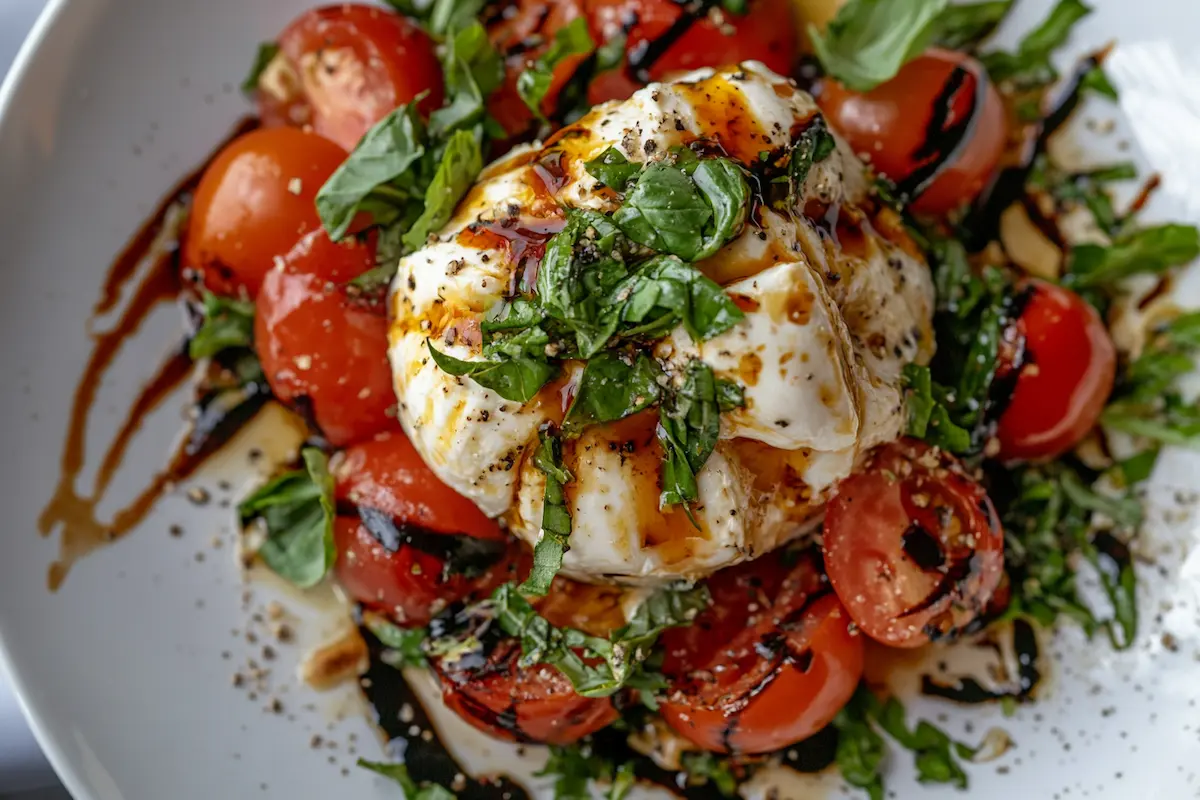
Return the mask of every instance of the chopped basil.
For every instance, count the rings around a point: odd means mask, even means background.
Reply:
[[[562,463],[561,443],[557,436],[543,430],[540,435],[540,445],[534,460],[535,465],[545,476],[541,535],[534,549],[532,568],[529,577],[520,585],[519,590],[526,595],[543,596],[547,593],[555,576],[561,567],[564,554],[569,548],[569,539],[572,529],[572,520],[564,489],[574,478]]]
[[[418,783],[412,779],[405,764],[399,763],[392,764],[368,761],[359,757],[357,762],[358,766],[376,773],[397,783],[400,787],[405,800],[456,800],[456,795],[447,789],[439,785],[430,783]]]
[[[962,454],[970,451],[972,444],[971,432],[954,422],[947,407],[938,397],[945,397],[946,390],[939,386],[935,389],[929,368],[915,364],[909,364],[904,367],[905,398],[908,415],[907,434],[952,452]]]
[[[278,54],[280,49],[278,44],[272,41],[259,43],[250,71],[240,86],[242,92],[249,95],[257,91],[261,76],[268,66]]]
[[[571,682],[577,693],[586,697],[608,697],[627,686],[646,690],[663,686],[662,676],[646,673],[643,665],[659,635],[668,628],[689,624],[709,604],[709,594],[702,585],[683,589],[667,588],[654,594],[637,609],[629,623],[614,632],[609,639],[592,636],[571,628],[557,628],[540,616],[511,583],[497,588],[488,602],[502,631],[520,640],[523,655],[519,662],[524,667],[546,662],[557,667]]]
[[[302,453],[305,468],[287,473],[271,481],[242,501],[238,508],[242,523],[246,524],[255,519],[262,519],[268,535],[257,553],[270,569],[293,584],[303,588],[312,586],[319,582],[333,565],[336,555],[333,540],[333,524],[335,513],[332,478],[329,473],[327,457],[318,448],[305,448]]]
[[[417,19],[430,34],[439,39],[451,36],[466,27],[476,22],[484,6],[484,0],[384,0],[399,13]]]
[[[1096,94],[1107,99],[1114,101],[1120,100],[1118,92],[1102,66],[1097,64],[1084,75],[1080,84],[1082,89]]]
[[[424,245],[429,234],[438,230],[449,221],[457,204],[471,186],[483,165],[482,154],[479,142],[475,135],[468,131],[458,130],[451,134],[437,168],[424,194],[424,206],[420,215],[404,235],[403,242],[409,248],[416,249]]]
[[[699,359],[689,362],[679,385],[669,389],[660,408],[659,440],[665,451],[662,473],[660,502],[663,506],[682,503],[688,504],[699,498],[696,477],[711,454],[719,438],[722,403],[740,405],[742,400],[739,388],[715,379],[711,367]]]
[[[344,237],[356,215],[361,212],[370,212],[376,224],[385,225],[407,216],[410,205],[419,203],[424,197],[423,188],[418,186],[414,167],[426,156],[426,128],[417,109],[419,97],[393,111],[370,129],[348,157],[319,190],[316,199],[318,213],[331,239],[338,241]]]
[[[250,348],[253,343],[255,305],[251,302],[221,297],[205,291],[203,301],[203,321],[188,343],[188,356],[194,360],[213,356],[225,350],[236,348]]]
[[[900,746],[913,752],[918,781],[924,783],[950,783],[961,789],[967,787],[967,776],[958,761],[972,759],[977,749],[951,739],[946,733],[923,719],[912,730],[907,727],[903,705],[894,696],[882,703],[863,683],[834,720],[839,736],[836,754],[836,762],[844,779],[853,786],[865,789],[872,800],[882,800],[884,794],[883,773],[885,747],[881,732],[885,733]]]
[[[614,287],[605,303],[620,321],[622,335],[654,338],[664,335],[681,322],[691,338],[697,342],[710,339],[730,329],[744,318],[744,314],[722,288],[690,265],[669,256],[658,256],[647,261]]]
[[[938,20],[947,6],[947,0],[851,0],[842,6],[823,33],[810,22],[808,32],[815,53],[828,74],[855,91],[867,91],[895,76],[903,65],[925,49],[935,32]]]
[[[1117,575],[1107,578],[1100,568],[1102,582],[1115,613],[1107,619],[1085,604],[1078,591],[1074,559],[1079,554],[1099,568],[1111,561],[1096,546],[1101,536],[1116,540],[1111,532],[1098,533],[1093,514],[1099,513],[1113,529],[1127,536],[1135,533],[1141,518],[1141,506],[1134,496],[1097,492],[1079,470],[1061,462],[1025,468],[1015,472],[1016,494],[1001,513],[1005,531],[1005,564],[1013,596],[1005,617],[1026,616],[1048,627],[1061,615],[1075,620],[1089,636],[1101,628],[1107,630],[1115,646],[1122,649],[1131,645],[1137,623],[1134,608],[1135,579],[1131,564],[1124,565]]]
[[[690,176],[683,168],[659,162],[645,165],[621,207],[613,216],[613,220],[630,239],[658,252],[675,255],[686,261],[695,261],[712,255],[727,241],[740,233],[747,211],[749,188],[741,169],[724,157],[699,161]]]
[[[941,47],[954,50],[965,50],[975,48],[995,30],[1004,19],[1012,8],[1013,0],[989,0],[985,2],[949,5],[939,16],[934,27],[933,42]]]
[[[1003,52],[986,53],[981,59],[994,82],[1012,81],[1021,86],[1040,86],[1052,83],[1058,76],[1051,63],[1051,55],[1066,42],[1074,25],[1091,12],[1091,8],[1080,0],[1059,0],[1046,19],[1020,42],[1015,53]]]
[[[516,86],[518,94],[530,110],[540,119],[546,119],[541,106],[552,83],[554,68],[569,56],[587,54],[596,48],[588,30],[586,17],[577,17],[554,32],[554,40],[544,54],[518,76]]]
[[[620,151],[613,147],[609,147],[600,156],[585,163],[585,169],[594,177],[605,185],[622,194],[627,187],[638,175],[643,167],[641,163],[628,161]]]
[[[379,614],[368,612],[363,614],[363,623],[378,640],[387,648],[382,658],[388,664],[397,668],[425,665],[425,657],[422,646],[429,634],[426,628],[401,628]]]
[[[795,209],[802,196],[803,186],[814,164],[824,161],[836,149],[836,141],[828,129],[824,117],[818,114],[814,116],[810,122],[792,143],[788,167],[789,203]]]
[[[649,355],[624,356],[609,352],[599,354],[589,359],[581,376],[575,396],[563,422],[563,431],[568,435],[578,435],[586,426],[623,419],[656,403],[660,397],[659,377],[663,374],[657,363]]]
[[[1110,288],[1119,281],[1137,274],[1161,274],[1172,268],[1187,264],[1200,256],[1200,229],[1194,226],[1179,224],[1165,224],[1123,234],[1107,246],[1089,243],[1077,245],[1072,248],[1064,283],[1076,289]]]
[[[468,376],[478,384],[495,392],[505,399],[523,403],[527,402],[535,396],[540,388],[558,372],[558,368],[547,361],[526,355],[514,355],[503,352],[494,353],[496,357],[478,361],[464,361],[440,352],[434,347],[431,340],[427,340],[427,346],[434,361],[441,370],[455,376]],[[527,332],[536,335],[524,337],[526,342],[535,339],[537,334],[546,335],[538,328],[530,328]]]
[[[1110,236],[1117,234],[1124,221],[1118,217],[1108,187],[1110,183],[1135,179],[1137,175],[1136,166],[1130,162],[1122,162],[1099,168],[1073,173],[1064,173],[1054,168],[1045,157],[1039,157],[1029,180],[1029,187],[1047,192],[1059,204],[1066,207],[1083,206],[1090,211],[1099,229]]]
[[[602,756],[586,744],[563,745],[551,745],[545,766],[535,775],[539,777],[554,777],[553,800],[593,800],[591,786],[593,782],[609,784],[609,791],[603,796],[608,800],[623,800],[634,786],[633,761],[614,766],[612,761]]]
[[[486,31],[477,20],[459,31],[447,41],[442,61],[445,80],[447,102],[430,115],[429,125],[430,135],[436,139],[443,137],[452,131],[467,130],[484,120],[486,112],[486,98],[502,83],[504,72],[503,62],[488,38]]]
[[[729,759],[707,751],[690,751],[682,754],[681,763],[691,785],[701,785],[710,784],[723,796],[732,798],[738,795],[738,781]]]

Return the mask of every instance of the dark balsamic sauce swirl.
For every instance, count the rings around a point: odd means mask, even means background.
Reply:
[[[1042,678],[1038,667],[1039,649],[1036,632],[1031,624],[1022,619],[1016,619],[1012,626],[1013,647],[1017,660],[1018,671],[1015,692],[999,692],[984,688],[978,681],[970,677],[959,677],[954,684],[939,682],[929,675],[922,675],[921,692],[926,695],[972,705],[1012,698],[1020,702],[1028,701]]]
[[[928,188],[947,167],[955,162],[971,140],[986,100],[987,80],[981,73],[982,68],[977,65],[969,69],[959,66],[953,69],[935,99],[923,142],[911,155],[920,166],[896,186],[901,196],[915,197]],[[955,103],[960,93],[968,86],[974,87],[969,110],[961,119],[951,122],[955,114]]]
[[[358,505],[357,513],[369,533],[390,553],[398,552],[402,546],[409,546],[441,560],[444,564],[443,571],[446,575],[457,574],[471,576],[480,574],[500,560],[508,548],[503,540],[487,540],[463,534],[452,534],[440,532],[405,522],[398,522],[387,512],[366,506]]]

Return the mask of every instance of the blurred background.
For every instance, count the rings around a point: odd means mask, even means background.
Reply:
[[[61,786],[30,733],[4,673],[0,670],[0,800],[70,800],[70,796]],[[5,77],[19,49],[47,0],[0,0],[0,80]]]

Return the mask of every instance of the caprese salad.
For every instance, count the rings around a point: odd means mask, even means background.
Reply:
[[[427,669],[451,711],[499,740],[546,744],[557,797],[626,796],[637,779],[664,776],[680,792],[730,796],[763,765],[823,747],[848,783],[882,798],[885,740],[914,752],[920,780],[964,785],[974,749],[925,722],[909,726],[901,703],[864,682],[864,664],[884,648],[934,647],[976,635],[1007,635],[1037,649],[1033,633],[1066,618],[1127,648],[1136,634],[1135,574],[1128,547],[1143,513],[1133,488],[1150,474],[1159,447],[1197,442],[1200,414],[1177,386],[1200,346],[1200,315],[1170,304],[1170,276],[1200,253],[1195,227],[1146,224],[1111,198],[1109,184],[1137,177],[1126,163],[1071,170],[1048,147],[1083,96],[1114,96],[1099,52],[1062,77],[1050,57],[1089,9],[1079,0],[1064,0],[1010,52],[986,44],[1013,0],[951,5],[944,0],[392,0],[390,7],[346,3],[309,10],[261,47],[246,86],[260,125],[230,142],[208,166],[195,191],[180,261],[201,315],[190,353],[295,410],[312,428],[300,462],[244,499],[239,510],[267,567],[302,588],[332,579],[353,603],[372,657],[371,686],[402,685],[413,668]],[[488,775],[452,782],[413,751],[405,764],[372,764],[413,798],[480,797]],[[1076,570],[1096,567],[1110,607],[1095,608],[1076,591]],[[983,699],[1030,700],[1031,681]]]

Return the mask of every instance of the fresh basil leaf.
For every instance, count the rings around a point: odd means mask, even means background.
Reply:
[[[359,758],[357,762],[358,766],[376,773],[397,783],[400,787],[405,800],[456,800],[456,795],[447,789],[439,785],[430,783],[423,783],[419,785],[410,777],[406,764],[374,762]]]
[[[600,320],[600,300],[627,273],[623,253],[618,251],[619,239],[623,239],[619,230],[608,217],[593,211],[569,208],[565,227],[548,241],[538,273],[535,288],[541,307],[553,317],[568,324],[576,333],[577,344],[582,358],[588,358],[602,348],[615,329],[613,323]]]
[[[743,170],[726,157],[702,160],[691,174],[692,180],[712,210],[713,230],[705,233],[700,250],[695,255],[693,260],[700,260],[713,255],[726,243],[741,233],[747,216],[750,198],[750,190]]]
[[[658,402],[660,391],[658,380],[662,373],[654,359],[644,353],[632,358],[609,352],[591,357],[586,364],[574,398],[563,422],[564,434],[577,437],[587,426],[623,419]]]
[[[440,352],[427,340],[427,346],[434,361],[444,372],[456,376],[467,376],[482,386],[495,392],[505,399],[523,403],[532,399],[541,387],[557,373],[558,368],[545,361],[525,356],[511,357],[480,361],[464,361]]]
[[[669,390],[660,407],[659,440],[665,451],[662,473],[660,503],[664,506],[695,501],[698,496],[696,477],[710,456],[719,438],[720,428],[720,404],[718,400],[716,382],[711,367],[696,358],[688,364],[680,385]]]
[[[624,155],[614,147],[610,147],[596,158],[585,162],[585,168],[588,173],[605,185],[620,193],[625,191],[629,183],[638,176],[642,168],[642,163],[628,161]]]
[[[947,6],[947,0],[851,0],[841,7],[824,32],[811,23],[807,30],[815,53],[828,74],[855,91],[867,91],[895,76],[903,65],[925,49],[935,32],[938,19]]]
[[[452,36],[461,30],[477,22],[485,4],[485,0],[433,0],[429,7],[427,18],[427,28],[434,36],[442,38]]]
[[[732,766],[728,758],[724,758],[710,752],[691,751],[682,753],[681,763],[687,775],[689,784],[702,785],[711,784],[722,796],[732,798],[737,796],[738,782]]]
[[[727,412],[745,406],[744,388],[735,382],[719,378],[716,382],[716,390],[718,406],[721,412]]]
[[[1090,92],[1115,102],[1119,100],[1119,95],[1118,91],[1111,81],[1102,65],[1097,64],[1083,76],[1080,85],[1084,91]]]
[[[968,783],[967,775],[958,763],[958,758],[972,758],[975,749],[954,741],[943,731],[924,720],[919,721],[916,727],[910,731],[905,720],[904,708],[895,697],[890,697],[873,716],[879,727],[904,748],[913,751],[919,782],[950,783],[964,790]]]
[[[1140,404],[1120,401],[1109,404],[1101,414],[1101,423],[1104,427],[1138,437],[1142,437],[1162,444],[1193,448],[1200,447],[1200,410],[1174,396],[1166,399],[1175,401],[1162,404]]]
[[[907,435],[924,440],[935,408],[937,404],[932,392],[932,378],[928,367],[910,363],[903,367],[903,380],[905,391],[905,401],[907,413]]]
[[[1200,255],[1200,229],[1194,226],[1178,224],[1166,224],[1136,231],[1119,237],[1108,246],[1088,243],[1075,246],[1072,250],[1064,283],[1076,289],[1105,288],[1135,274],[1160,274],[1172,268],[1188,264]]]
[[[424,209],[403,238],[405,245],[414,250],[424,245],[429,235],[438,230],[448,222],[455,208],[475,180],[483,166],[482,154],[479,142],[473,134],[467,131],[459,130],[452,133],[447,143],[440,163],[424,195]]]
[[[953,50],[965,50],[975,48],[995,30],[1004,19],[1012,8],[1013,0],[990,0],[986,2],[979,2],[964,4],[951,4],[940,14],[934,26],[933,41],[938,46]]]
[[[318,192],[316,199],[317,211],[330,238],[335,241],[341,241],[359,211],[372,212],[376,224],[387,224],[402,214],[406,205],[419,199],[424,193],[417,193],[412,169],[426,154],[424,125],[417,107],[419,97],[390,113],[368,131],[347,159],[331,176]]]
[[[535,465],[545,476],[541,535],[534,548],[533,563],[530,574],[518,589],[525,595],[543,596],[549,591],[552,581],[561,567],[564,554],[569,548],[569,539],[572,529],[572,521],[564,487],[574,479],[571,474],[563,465],[560,439],[555,435],[544,431],[540,435],[540,445],[534,460]]]
[[[534,775],[538,777],[554,777],[553,790],[554,800],[592,800],[591,782],[606,779],[611,772],[611,764],[589,749],[585,751],[581,745],[570,745],[566,746],[550,745],[546,764]]]
[[[227,349],[252,347],[253,342],[255,303],[220,297],[210,292],[205,292],[203,300],[203,321],[187,345],[189,357],[193,360],[211,357]]]
[[[618,318],[622,335],[655,337],[664,335],[680,321],[693,341],[704,341],[724,333],[743,319],[745,315],[722,288],[690,265],[670,256],[657,256],[645,262],[612,289],[604,304],[610,313]]]
[[[624,203],[613,216],[613,220],[630,239],[658,252],[675,255],[686,261],[694,261],[704,248],[702,231],[713,217],[713,209],[690,176],[675,167],[660,163],[651,163],[641,170],[636,183],[627,195]]]
[[[981,59],[993,80],[997,82],[1012,80],[1021,85],[1038,86],[1053,82],[1058,76],[1050,61],[1053,53],[1065,44],[1075,24],[1093,10],[1081,0],[1059,0],[1046,19],[1020,42],[1015,53],[995,52],[985,54]]]
[[[518,94],[532,112],[540,119],[546,119],[542,110],[543,102],[551,84],[555,67],[565,59],[571,56],[589,53],[596,47],[589,33],[585,17],[577,17],[555,32],[553,42],[544,54],[518,76],[516,86]]]
[[[882,771],[885,749],[884,741],[871,723],[870,714],[878,705],[878,701],[865,685],[860,685],[851,699],[836,716],[833,723],[838,732],[835,762],[844,780],[851,785],[866,790],[870,800],[883,800],[884,790]]]
[[[262,42],[258,45],[253,63],[250,70],[240,86],[241,91],[245,94],[252,94],[257,91],[260,78],[265,70],[278,54],[280,49],[275,41]]]
[[[426,661],[422,646],[430,634],[426,628],[401,628],[381,615],[366,611],[363,616],[363,623],[378,640],[394,655],[389,659],[384,658],[392,666],[399,668],[410,666],[424,666]]]
[[[452,131],[470,129],[486,117],[486,99],[499,85],[503,78],[503,62],[487,35],[481,23],[475,21],[448,40],[442,60],[447,101],[443,106],[433,111],[429,119],[429,133],[434,140],[442,139]]]
[[[789,206],[797,208],[803,195],[803,186],[813,165],[826,159],[836,149],[836,141],[828,129],[823,116],[817,114],[809,122],[792,143],[788,162]]]
[[[270,482],[246,498],[239,506],[239,514],[244,525],[259,517],[265,524],[267,537],[257,553],[271,570],[296,586],[307,588],[319,582],[333,565],[336,555],[333,540],[333,524],[335,513],[332,478],[328,471],[328,460],[323,452],[315,448],[306,448],[301,452],[306,469],[290,472]]]

